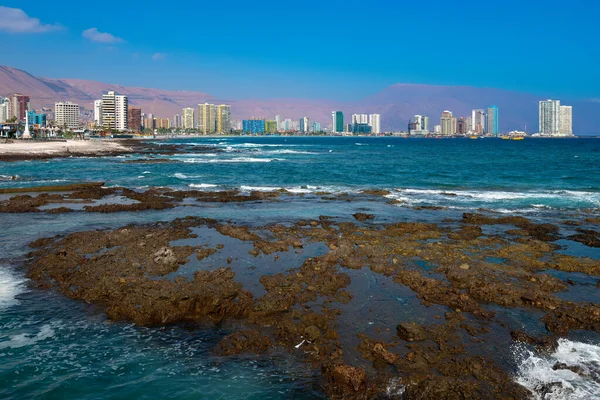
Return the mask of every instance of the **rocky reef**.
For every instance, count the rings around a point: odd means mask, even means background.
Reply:
[[[218,323],[226,319],[237,320],[240,330],[224,336],[213,351],[229,358],[242,353],[265,354],[275,347],[285,348],[321,372],[323,389],[331,399],[403,398],[408,399],[527,399],[531,393],[516,383],[490,348],[516,341],[552,348],[557,338],[577,329],[600,332],[600,305],[568,300],[559,295],[577,284],[559,278],[548,271],[576,272],[600,277],[600,261],[561,253],[554,242],[562,236],[555,225],[539,224],[523,217],[492,217],[481,214],[465,214],[461,220],[446,224],[414,222],[378,223],[372,214],[354,213],[355,222],[338,222],[328,217],[288,224],[246,226],[194,217],[146,225],[131,225],[112,230],[77,232],[66,236],[36,240],[27,266],[29,279],[39,288],[54,288],[64,295],[102,307],[111,319],[132,321],[139,325],[154,326],[182,323]],[[210,202],[276,199],[279,193],[200,192],[154,189],[140,193],[121,188],[92,187],[68,194],[10,198],[1,205],[12,212],[37,212],[42,204],[69,200],[86,201],[117,193],[136,202],[129,205],[86,206],[86,212],[120,212],[122,207],[168,208],[187,197]],[[375,289],[383,293],[402,289],[413,302],[405,306],[366,302],[357,313],[359,276],[367,276],[384,281]],[[540,315],[547,332],[539,338],[519,330],[499,318],[500,309],[528,310]],[[264,270],[258,267],[254,278],[262,290],[253,291],[238,279],[248,271],[248,264],[240,261],[244,257],[257,262],[268,259],[279,269]],[[220,234],[239,245],[213,245],[197,233],[197,228]],[[317,244],[323,251],[305,255],[299,265],[285,265],[282,260],[285,254],[301,255]],[[572,239],[594,246],[598,233],[584,229]],[[397,307],[415,307],[415,313],[400,321]],[[191,274],[181,273],[191,262],[204,263]],[[239,254],[240,244],[251,245],[247,254]]]

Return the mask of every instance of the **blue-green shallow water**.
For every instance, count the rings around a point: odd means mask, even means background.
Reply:
[[[182,143],[190,153],[160,157],[181,161],[173,164],[127,164],[123,161],[148,157],[140,155],[105,158],[76,158],[0,164],[0,187],[35,186],[87,181],[104,181],[107,186],[149,187],[164,186],[179,188],[266,190],[285,188],[303,196],[282,198],[274,203],[231,204],[207,204],[197,207],[138,213],[97,214],[79,213],[58,215],[38,214],[0,214],[0,398],[148,398],[163,397],[168,398],[287,399],[323,398],[313,373],[289,355],[276,353],[262,359],[250,358],[219,359],[210,354],[211,347],[233,327],[174,327],[154,330],[107,321],[101,312],[85,304],[65,299],[55,293],[28,289],[21,266],[30,241],[60,233],[163,220],[192,215],[259,224],[330,215],[342,220],[351,220],[351,214],[361,209],[375,214],[378,222],[403,220],[439,222],[446,218],[459,218],[463,212],[483,208],[501,213],[519,214],[553,223],[574,217],[597,216],[600,205],[600,139],[502,141],[498,140],[410,140],[391,138],[240,138],[179,139],[156,143]],[[352,202],[322,200],[316,193],[321,191],[358,193],[363,188],[383,188],[392,191],[388,198],[402,201],[397,205],[387,204],[386,199],[358,197]],[[404,321],[414,295],[399,288],[397,294],[383,300],[401,304],[397,312],[383,316]],[[514,325],[537,332],[540,324],[529,312],[513,310],[504,317]],[[576,286],[560,296],[581,301],[598,297],[590,277],[579,293]],[[569,241],[560,241],[566,253],[600,258],[598,251]],[[422,204],[449,207],[440,211],[412,209]],[[586,344],[600,344],[596,335],[584,336]],[[367,299],[370,286],[363,285],[361,293]],[[525,376],[549,372],[541,367]],[[195,152],[206,145],[213,149]],[[17,174],[20,180],[7,180]],[[414,312],[425,312],[416,306]]]

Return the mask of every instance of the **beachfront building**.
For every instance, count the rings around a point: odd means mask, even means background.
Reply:
[[[102,96],[100,107],[100,121],[102,126],[109,130],[126,131],[128,128],[128,100],[127,96],[117,94],[113,91],[109,91],[108,93]]]
[[[19,93],[16,93],[9,97],[9,119],[15,117],[19,121],[24,121],[26,113],[29,109],[30,103],[30,97]]]
[[[299,131],[302,133],[308,133],[309,131],[309,119],[308,117],[304,117],[300,119],[299,124]]]
[[[64,127],[71,129],[75,129],[79,127],[80,109],[79,105],[74,103],[68,102],[56,102],[55,105],[55,122],[57,126],[61,128]]]
[[[485,126],[485,111],[482,109],[474,109],[472,111],[470,131],[480,135],[484,134]]]
[[[332,111],[332,133],[342,133],[344,130],[344,121],[343,112],[341,111]]]
[[[182,112],[183,112],[182,122],[183,124],[183,128],[186,129],[194,129],[195,125],[194,123],[195,117],[194,115],[195,111],[193,108],[184,108]]]
[[[560,115],[560,100],[555,100],[548,99],[548,100],[539,102],[539,133],[543,135],[554,136],[559,136],[561,132]]]
[[[171,122],[169,118],[155,118],[154,121],[154,128],[157,129],[170,129],[171,127]]]
[[[499,133],[498,107],[494,105],[487,108],[486,121],[486,134],[489,135],[497,136]]]
[[[315,121],[313,123],[312,131],[315,133],[320,132],[322,131],[321,124],[319,122]]]
[[[275,120],[266,120],[265,123],[265,133],[275,134],[278,130],[277,129],[277,121]]]
[[[281,117],[280,115],[276,115],[275,120],[277,124],[277,130],[278,132],[281,128]]]
[[[222,104],[217,106],[216,113],[216,133],[227,134],[231,132],[231,106],[229,105]]]
[[[47,122],[47,115],[43,113],[38,113],[34,110],[27,112],[28,117],[28,121],[31,126],[35,126],[36,125],[40,127],[42,127],[46,126]]]
[[[10,106],[9,99],[0,97],[0,123],[3,123],[10,119]]]
[[[206,104],[198,104],[198,130],[205,135],[215,134],[216,130],[216,108],[214,104],[204,103]]]
[[[468,125],[467,118],[463,117],[459,117],[457,121],[457,134],[462,135],[466,135],[468,132]]]
[[[95,99],[93,108],[94,116],[94,122],[96,126],[102,126],[102,100],[96,100]]]
[[[136,132],[142,132],[142,112],[141,108],[136,108],[132,106],[128,106],[128,127],[131,131]]]
[[[455,135],[456,133],[457,120],[453,116],[452,112],[447,110],[442,113],[441,121],[440,119],[441,133],[443,135]]]
[[[182,126],[182,119],[180,115],[179,114],[175,114],[173,120],[173,125],[171,125],[175,128],[181,128]]]
[[[251,119],[247,120],[243,120],[242,123],[242,127],[243,133],[248,134],[264,134],[265,132],[265,120],[263,119]]]
[[[369,117],[369,122],[368,124],[371,128],[371,133],[375,134],[379,134],[381,133],[380,122],[380,114],[370,114]]]
[[[572,106],[564,106],[560,105],[560,131],[561,135],[566,136],[573,136],[572,121]]]
[[[352,117],[352,124],[368,124],[368,115],[366,114],[353,114]]]

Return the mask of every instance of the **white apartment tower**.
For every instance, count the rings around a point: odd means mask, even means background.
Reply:
[[[117,95],[114,91],[110,91],[105,95],[103,95],[101,102],[101,114],[100,112],[102,126],[108,129],[114,129],[120,131],[126,131],[128,128],[128,97],[123,95]]]
[[[369,117],[369,125],[371,128],[371,133],[377,134],[381,133],[380,122],[380,114],[370,114]]]
[[[55,104],[55,121],[58,127],[66,127],[71,129],[75,129],[79,127],[80,109],[79,105],[69,102],[59,102]]]
[[[561,125],[560,121],[561,111],[560,100],[553,100],[549,99],[549,100],[539,102],[539,134],[545,135],[558,136],[561,132]]]
[[[206,104],[198,104],[198,128],[200,132],[206,135],[212,134],[216,132],[216,108],[214,104],[204,103]]]
[[[10,119],[10,112],[9,105],[10,107],[9,99],[0,97],[0,123],[3,123]]]
[[[128,100],[127,96],[117,95],[115,97],[115,126],[118,131],[126,131],[128,128]]]
[[[368,124],[368,115],[366,114],[353,114],[352,117],[352,124]]]
[[[483,134],[485,133],[485,110],[481,109],[472,110],[471,124],[468,128],[472,133]]]
[[[183,115],[182,119],[184,129],[194,129],[194,109],[192,108],[184,108],[183,111]]]
[[[560,106],[560,131],[561,135],[568,136],[573,136],[572,121],[572,106]]]
[[[102,100],[95,100],[94,103],[94,109],[93,107],[94,113],[94,122],[96,126],[102,126]]]

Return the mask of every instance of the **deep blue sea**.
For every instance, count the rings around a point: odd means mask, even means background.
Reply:
[[[345,137],[225,137],[156,140],[157,145],[183,144],[187,153],[155,156],[180,161],[176,163],[130,164],[125,161],[149,158],[144,154],[102,158],[72,158],[0,164],[0,188],[103,181],[105,186],[194,188],[208,190],[239,189],[243,191],[285,189],[297,194],[273,203],[232,204],[209,204],[158,211],[108,214],[78,213],[53,215],[42,213],[0,215],[0,399],[45,398],[157,398],[200,399],[308,399],[324,398],[313,371],[285,352],[271,354],[267,359],[251,357],[220,358],[211,354],[210,349],[236,326],[181,326],[156,329],[108,321],[101,310],[50,292],[30,289],[22,267],[32,239],[83,230],[117,227],[133,222],[141,223],[192,215],[257,224],[286,221],[329,215],[348,220],[359,210],[375,214],[378,221],[440,221],[446,218],[459,218],[462,213],[482,209],[501,214],[515,214],[553,223],[572,218],[600,215],[600,139],[527,139],[522,141],[453,139],[449,140]],[[576,353],[585,361],[600,364],[600,337],[592,334],[565,341],[553,355],[514,356],[515,379],[528,386],[532,380],[561,379],[577,389],[572,398],[600,397],[600,383],[557,375],[550,366]],[[361,199],[351,202],[325,201],[314,193],[327,192],[358,194],[362,189],[387,189],[392,193],[379,201]],[[564,251],[600,259],[600,251],[568,241]],[[415,210],[419,206],[443,206],[445,210]],[[587,296],[597,296],[594,276]],[[401,201],[390,205],[389,199]]]

